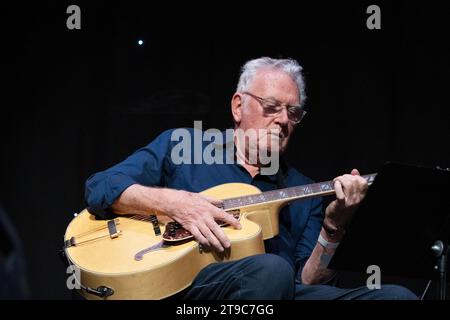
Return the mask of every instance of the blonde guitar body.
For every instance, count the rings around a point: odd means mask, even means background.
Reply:
[[[86,209],[73,219],[67,228],[64,240],[64,251],[69,263],[74,266],[75,288],[80,289],[80,293],[88,299],[161,299],[176,294],[189,286],[200,271],[211,263],[231,261],[265,252],[263,240],[276,236],[279,232],[279,219],[278,214],[282,206],[296,200],[334,194],[334,181],[328,181],[263,192],[254,186],[241,183],[230,183],[217,186],[206,190],[201,193],[223,200],[222,208],[240,220],[243,229],[238,230],[225,226],[218,221],[231,242],[231,248],[220,254],[202,247],[193,239],[192,235],[179,224],[172,221],[164,221],[153,216],[121,216],[112,220],[97,220]],[[370,186],[373,182],[376,174],[362,176]]]
[[[67,228],[65,235],[66,244],[71,243],[65,250],[67,259],[79,270],[77,281],[84,287],[92,288],[107,287],[113,293],[104,297],[80,289],[80,293],[88,299],[160,299],[168,297],[188,287],[196,276],[203,268],[212,263],[230,261],[265,252],[263,241],[278,234],[278,213],[283,201],[274,201],[269,203],[250,205],[239,209],[242,230],[238,230],[225,226],[222,228],[231,241],[231,248],[222,254],[204,249],[193,239],[180,243],[162,245],[162,236],[165,231],[165,224],[158,222],[161,232],[158,236],[152,222],[133,219],[123,216],[114,219],[114,231],[108,228],[108,220],[97,220],[86,209],[73,219]],[[230,183],[211,188],[201,193],[220,199],[225,199],[262,193],[259,189],[251,185],[240,183]]]

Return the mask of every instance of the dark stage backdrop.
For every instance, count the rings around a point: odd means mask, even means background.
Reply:
[[[448,17],[440,2],[380,1],[305,1],[243,4],[230,2],[165,6],[125,2],[54,2],[1,7],[6,14],[1,20],[2,40],[2,88],[0,180],[0,200],[17,230],[23,245],[31,297],[41,299],[64,299],[72,297],[66,286],[65,269],[57,254],[62,245],[64,231],[73,214],[84,208],[84,182],[89,175],[117,163],[136,149],[150,142],[161,131],[172,127],[192,126],[194,120],[202,120],[204,128],[226,128],[231,125],[230,100],[236,85],[240,66],[250,58],[265,56],[297,58],[304,67],[308,93],[307,115],[292,139],[288,159],[301,171],[315,180],[327,180],[357,167],[363,173],[377,172],[387,159],[431,166],[450,167],[448,100],[450,64]],[[375,3],[381,7],[381,30],[368,30],[366,7]],[[81,30],[68,30],[66,9],[72,3],[81,7]],[[145,42],[142,46],[136,45],[139,38]]]

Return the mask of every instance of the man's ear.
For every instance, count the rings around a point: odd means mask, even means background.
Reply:
[[[232,97],[231,106],[232,115],[235,123],[239,124],[240,123],[242,118],[243,98],[241,94],[236,92]]]

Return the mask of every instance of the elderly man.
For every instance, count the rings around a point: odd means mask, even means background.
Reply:
[[[243,141],[242,135],[235,134],[230,141],[224,141],[223,146],[230,143],[234,148],[234,162],[225,164],[187,163],[175,163],[171,156],[174,143],[172,137],[173,129],[163,133],[147,146],[137,151],[126,160],[107,170],[96,174],[89,178],[86,185],[86,198],[92,212],[100,214],[109,208],[117,214],[131,213],[144,214],[155,212],[166,215],[178,222],[193,235],[198,242],[219,251],[230,247],[230,241],[215,220],[222,220],[236,228],[240,228],[239,222],[216,205],[221,201],[200,195],[200,191],[219,184],[230,182],[242,182],[252,184],[264,191],[307,184],[313,182],[285,163],[281,156],[276,173],[263,175],[263,169],[268,165],[259,158],[261,150],[272,157],[281,155],[287,147],[290,136],[305,114],[303,107],[306,98],[301,66],[293,59],[273,59],[265,57],[249,61],[243,66],[237,89],[231,100],[231,109],[236,131],[246,132],[254,129],[257,133],[248,144]],[[336,177],[334,181],[336,199],[323,211],[321,200],[317,198],[294,202],[280,211],[280,231],[277,237],[265,241],[266,254],[252,256],[236,261],[210,264],[199,273],[190,287],[181,294],[187,299],[413,299],[417,298],[408,290],[399,286],[385,285],[376,291],[364,287],[353,289],[340,289],[329,284],[334,277],[334,271],[326,267],[338,244],[345,234],[345,226],[364,197],[368,187],[366,182],[355,168],[351,173]]]

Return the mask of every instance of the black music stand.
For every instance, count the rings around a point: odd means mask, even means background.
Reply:
[[[416,278],[429,280],[436,279],[438,273],[439,285],[439,299],[445,299],[448,245],[450,238],[450,171],[389,162],[385,165],[376,177],[368,192],[349,225],[345,236],[329,264],[328,268],[366,273],[367,267],[371,265],[379,266],[382,274]]]

